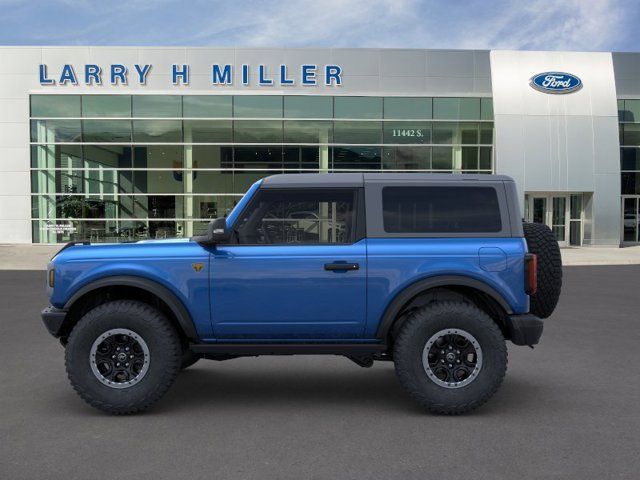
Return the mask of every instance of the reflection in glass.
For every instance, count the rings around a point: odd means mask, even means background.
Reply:
[[[314,144],[325,143],[330,143],[332,140],[331,129],[332,131],[332,122],[328,121],[284,121],[284,143],[310,143]]]
[[[112,142],[125,143],[131,142],[131,121],[127,120],[82,120],[83,137],[83,141],[96,143],[100,142],[104,142],[108,143]]]
[[[433,99],[433,118],[444,120],[476,120],[480,119],[480,98],[455,98],[437,97]]]
[[[382,143],[382,126],[381,122],[368,122],[346,121],[334,121],[334,143],[359,144],[378,144]]]
[[[31,117],[80,117],[80,96],[76,95],[31,95]]]
[[[127,95],[82,95],[82,117],[131,117],[131,96]]]
[[[388,97],[384,99],[384,118],[395,119],[428,119],[432,118],[432,98],[428,97]]]
[[[150,95],[56,95],[43,99],[35,95],[31,97],[32,115],[64,117],[31,121],[32,142],[41,144],[31,146],[33,218],[44,218],[34,222],[34,241],[54,242],[93,236],[94,241],[121,241],[169,235],[188,236],[205,231],[208,219],[227,214],[244,191],[259,178],[282,172],[302,172],[402,170],[473,172],[492,172],[493,111],[491,98],[370,97],[207,95],[180,96]],[[634,193],[640,190],[638,147],[622,148],[623,191]],[[636,126],[621,129],[621,139],[633,142]],[[70,120],[70,116],[79,117],[80,113],[95,120]],[[145,120],[115,120],[133,115]],[[427,120],[434,116],[447,121]]]
[[[493,103],[492,98],[481,98],[481,111],[480,120],[493,120],[493,114],[494,116],[493,107]]]
[[[263,121],[241,120],[239,121],[234,121],[234,141],[240,143],[282,143],[282,121]]]
[[[232,121],[199,120],[184,120],[184,143],[232,143]]]
[[[355,119],[378,119],[382,118],[382,97],[344,97],[334,97],[334,118]]]
[[[80,120],[31,120],[31,141],[41,143],[68,142],[80,142],[81,138],[81,129]]]
[[[132,99],[132,111],[133,117],[146,117],[150,118],[165,117],[182,117],[182,97],[171,95],[134,95]]]
[[[155,143],[162,142],[167,142],[171,143],[182,142],[182,122],[179,120],[133,120],[133,141],[140,143],[151,142]]]
[[[332,118],[333,114],[333,98],[328,96],[284,96],[284,118]]]
[[[228,118],[232,116],[232,97],[219,95],[185,95],[183,98],[183,114],[185,118]]]
[[[283,112],[283,100],[282,96],[263,95],[261,96],[234,96],[234,109],[233,113],[235,118],[282,118]]]

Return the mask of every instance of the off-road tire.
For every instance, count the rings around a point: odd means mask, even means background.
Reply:
[[[118,300],[99,305],[85,314],[74,327],[69,337],[65,353],[65,363],[69,381],[80,397],[90,405],[107,413],[120,415],[137,413],[147,409],[162,397],[173,383],[180,368],[182,351],[178,335],[174,328],[162,313],[148,304],[131,300]],[[126,388],[112,388],[101,382],[92,370],[90,362],[91,347],[98,337],[112,329],[127,329],[133,331],[143,339],[149,350],[149,367],[143,378],[137,383]]]
[[[547,318],[552,314],[556,307],[560,296],[562,284],[562,260],[559,246],[551,230],[546,225],[534,223],[523,223],[524,236],[527,242],[529,252],[537,255],[537,292],[530,297],[530,312],[540,318]]]
[[[188,349],[188,347],[183,350],[181,360],[180,370],[186,369],[194,364],[200,360],[201,356]]]
[[[396,372],[402,387],[422,406],[431,413],[453,415],[466,413],[482,405],[497,391],[505,376],[507,364],[507,350],[504,338],[497,324],[484,312],[470,303],[446,301],[433,303],[414,311],[402,325],[394,343],[394,359]],[[422,359],[423,350],[429,339],[439,331],[452,328],[460,329],[472,335],[478,342],[482,351],[482,366],[476,377],[469,383],[458,388],[447,388],[437,384],[428,377]]]

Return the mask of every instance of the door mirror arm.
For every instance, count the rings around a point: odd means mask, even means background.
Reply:
[[[214,246],[220,244],[228,243],[232,234],[232,230],[227,227],[226,219],[221,217],[213,220],[209,223],[206,236],[204,235],[193,237],[193,240],[204,246]]]

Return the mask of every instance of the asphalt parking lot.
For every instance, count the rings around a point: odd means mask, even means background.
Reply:
[[[508,375],[499,393],[482,409],[463,417],[439,417],[422,413],[399,387],[391,364],[379,363],[366,370],[341,357],[270,357],[239,359],[226,362],[201,362],[181,374],[167,396],[146,414],[130,417],[110,417],[90,408],[71,390],[64,371],[62,347],[44,331],[38,313],[45,304],[44,272],[0,271],[0,296],[3,309],[0,324],[0,479],[85,479],[92,478],[143,479],[365,479],[384,478],[415,479],[638,478],[640,470],[640,377],[637,371],[640,360],[640,265],[608,267],[566,267],[564,293],[555,315],[547,321],[541,345],[534,349],[510,346]]]

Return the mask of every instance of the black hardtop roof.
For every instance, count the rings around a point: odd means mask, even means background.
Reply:
[[[280,174],[266,177],[261,185],[265,188],[304,187],[360,187],[369,182],[376,183],[389,181],[390,182],[404,181],[417,182],[423,181],[427,182],[466,181],[507,181],[512,182],[513,178],[503,175],[473,174],[418,173],[304,173],[300,174]]]

